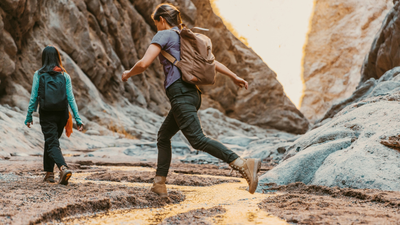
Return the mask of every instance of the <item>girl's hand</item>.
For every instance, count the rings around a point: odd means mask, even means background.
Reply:
[[[239,88],[245,87],[245,89],[248,89],[248,82],[241,78],[237,76],[234,78],[233,77],[233,81],[237,86],[241,87]]]
[[[29,122],[25,125],[29,128],[32,128],[29,126],[33,125],[33,122]]]
[[[84,127],[84,124],[81,124],[77,126],[78,130],[78,131],[82,131]]]
[[[129,72],[131,71],[126,70],[128,71],[124,71],[122,75],[122,81],[124,82],[128,81],[129,77]]]

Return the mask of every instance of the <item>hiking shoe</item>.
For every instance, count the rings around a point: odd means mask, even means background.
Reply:
[[[166,184],[165,186],[166,177],[162,176],[155,176],[153,185],[150,190],[155,193],[157,194],[161,197],[166,197],[168,196],[167,191]]]
[[[258,184],[258,177],[257,173],[260,171],[261,165],[261,160],[259,159],[243,159],[239,157],[235,160],[229,164],[232,168],[233,169],[239,171],[243,178],[245,178],[249,186],[249,191],[252,195],[253,194],[257,188]]]
[[[56,182],[54,178],[54,173],[52,172],[47,172],[45,176],[43,181],[45,182],[54,183]]]
[[[72,173],[67,167],[63,165],[62,167],[61,165],[60,171],[60,175],[59,184],[66,185],[68,185],[68,181],[72,175]]]

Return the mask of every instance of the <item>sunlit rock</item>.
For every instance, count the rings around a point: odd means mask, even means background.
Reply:
[[[363,63],[365,57],[371,48],[375,35],[379,30],[385,17],[393,5],[392,0],[382,0],[378,1],[368,0],[363,1],[353,0],[320,0],[315,2],[315,7],[310,25],[310,29],[304,51],[304,60],[303,65],[304,69],[303,76],[305,87],[301,105],[301,112],[313,123],[322,117],[334,103],[349,97],[353,93],[360,81],[360,69]]]

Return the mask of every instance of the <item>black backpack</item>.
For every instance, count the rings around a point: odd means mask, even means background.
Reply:
[[[44,73],[40,75],[39,80],[38,99],[39,97],[40,110],[49,111],[62,111],[68,109],[68,103],[66,91],[66,78],[62,73],[58,72]]]

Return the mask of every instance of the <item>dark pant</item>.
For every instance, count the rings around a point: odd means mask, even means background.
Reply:
[[[55,163],[59,168],[64,165],[67,166],[61,151],[60,146],[59,139],[61,136],[68,119],[68,110],[64,111],[56,112],[51,112],[40,110],[40,123],[45,140],[44,155],[43,161],[44,167],[44,171],[49,172],[53,172],[54,168]]]
[[[181,80],[178,80],[169,87],[166,92],[171,104],[171,109],[160,129],[159,129],[157,141],[158,153],[158,161],[156,175],[161,176],[167,176],[171,161],[171,139],[180,129],[194,149],[204,151],[228,163],[232,162],[239,157],[238,155],[219,142],[204,135],[197,112],[201,104],[201,95],[196,86],[186,83]]]

